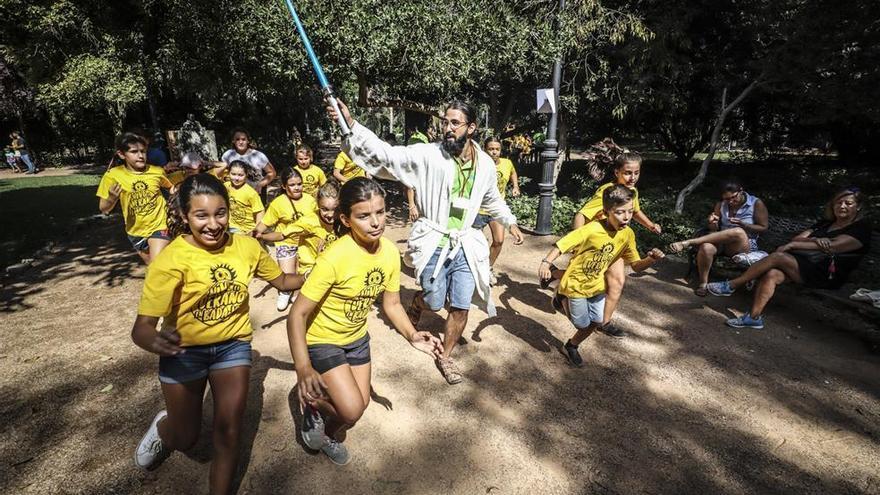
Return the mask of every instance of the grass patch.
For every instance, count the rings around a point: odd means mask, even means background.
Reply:
[[[0,180],[0,233],[0,267],[4,267],[29,257],[48,242],[60,239],[76,219],[99,213],[95,192],[101,175],[74,174],[68,176],[19,178],[8,180]]]

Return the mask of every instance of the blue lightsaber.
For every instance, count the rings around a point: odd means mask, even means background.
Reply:
[[[334,109],[337,115],[337,120],[343,136],[351,135],[351,131],[341,112],[338,102],[334,96],[332,88],[329,83],[321,65],[313,49],[310,41],[291,0],[284,0],[293,19],[295,25],[317,77],[323,93],[328,102]]]

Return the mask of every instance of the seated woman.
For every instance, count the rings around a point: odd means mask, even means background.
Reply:
[[[778,285],[788,280],[812,288],[836,289],[842,286],[851,272],[855,270],[864,254],[870,249],[871,226],[864,217],[865,209],[864,195],[856,187],[839,190],[826,205],[824,220],[796,236],[788,243],[778,248],[776,252],[751,266],[744,274],[732,280],[708,284],[707,290],[714,295],[728,296],[751,280],[758,280],[751,310],[740,317],[727,320],[726,325],[733,327],[763,328],[764,308],[772,297]]]
[[[717,203],[707,219],[708,234],[670,244],[668,249],[675,254],[691,246],[697,246],[696,262],[699,278],[699,286],[693,291],[699,296],[705,296],[709,273],[717,253],[731,257],[752,252],[758,250],[757,239],[759,234],[768,229],[768,210],[760,199],[744,191],[742,185],[736,181],[728,181],[722,186],[721,201]]]

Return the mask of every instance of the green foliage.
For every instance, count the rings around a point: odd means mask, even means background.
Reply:
[[[554,235],[563,235],[570,231],[571,223],[575,213],[583,206],[583,201],[565,196],[553,197],[551,220],[551,230]],[[537,215],[539,200],[538,196],[524,194],[516,198],[508,197],[507,202],[513,213],[522,225],[530,229],[534,228],[535,222]]]

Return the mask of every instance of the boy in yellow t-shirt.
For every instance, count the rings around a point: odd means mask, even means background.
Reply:
[[[102,213],[109,214],[119,201],[121,206],[126,232],[133,247],[145,263],[149,264],[171,240],[167,230],[167,208],[166,201],[161,192],[161,188],[172,189],[172,184],[166,177],[163,169],[146,163],[146,139],[134,133],[125,133],[118,138],[116,155],[125,162],[108,170],[101,179],[96,194],[99,198],[99,208]]]
[[[254,238],[227,233],[229,204],[226,188],[218,178],[208,174],[198,174],[184,179],[179,192],[180,217],[189,232],[176,238],[148,267],[136,320],[131,332],[133,342],[146,351],[159,355],[159,376],[167,410],[156,415],[135,451],[135,464],[145,470],[155,469],[174,450],[187,450],[197,441],[201,422],[204,391],[209,380],[216,409],[214,415],[214,449],[211,473],[211,490],[229,493],[236,470],[240,438],[250,376],[252,327],[249,318],[249,284],[254,276],[264,279],[280,290],[294,290],[302,285],[303,276],[284,274]],[[160,318],[165,319],[157,332]]]
[[[581,367],[583,361],[577,349],[578,345],[594,331],[608,322],[604,320],[605,291],[605,273],[609,266],[619,259],[632,266],[634,271],[642,271],[664,257],[663,252],[655,248],[650,251],[647,258],[641,259],[637,251],[635,235],[628,225],[633,218],[634,196],[632,190],[622,185],[615,185],[605,189],[603,193],[603,219],[591,222],[571,232],[559,240],[556,245],[541,261],[539,276],[542,281],[550,279],[552,262],[563,253],[570,252],[574,254],[561,279],[557,296],[553,299],[554,307],[567,315],[577,331],[561,349],[573,366]]]
[[[297,372],[299,398],[304,407],[302,437],[307,446],[316,450],[320,449],[336,464],[347,464],[350,458],[347,449],[340,443],[345,431],[355,425],[369,403],[371,372],[371,356],[366,323],[373,305],[379,295],[383,295],[383,310],[398,332],[416,348],[435,357],[439,356],[443,348],[440,340],[426,332],[416,331],[406,314],[399,297],[400,273],[400,254],[393,242],[382,237],[385,226],[384,190],[375,181],[364,178],[353,178],[342,187],[339,197],[338,227],[341,237],[322,253],[292,307],[288,321],[288,337]]]
[[[269,205],[264,216],[256,226],[255,235],[258,239],[262,239],[265,232],[270,228],[282,236],[275,244],[276,258],[284,273],[297,273],[297,253],[299,245],[299,236],[294,234],[301,233],[292,225],[305,216],[317,216],[317,203],[313,197],[303,193],[303,180],[298,169],[291,167],[286,167],[282,172],[281,177],[284,194],[277,196]],[[281,291],[276,302],[278,311],[285,311],[290,301],[291,293]]]
[[[313,153],[310,147],[303,145],[296,150],[296,162],[297,170],[302,177],[303,185],[303,192],[308,195],[316,198],[318,189],[327,181],[325,174],[317,165],[312,164],[313,157]]]
[[[344,151],[340,151],[334,162],[333,176],[342,184],[355,177],[369,177],[365,170],[356,165]]]
[[[247,182],[247,172],[249,165],[245,162],[236,159],[230,163],[228,169],[229,181],[225,183],[230,198],[230,214],[229,229],[230,233],[240,233],[244,235],[253,235],[257,224],[261,222],[264,214],[264,208],[259,194]]]

